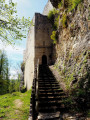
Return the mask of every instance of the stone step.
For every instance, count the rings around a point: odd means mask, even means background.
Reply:
[[[59,89],[60,89],[59,85],[38,85],[38,87],[43,89],[44,88],[48,89],[51,88],[55,88],[56,90],[56,88]]]
[[[56,90],[56,88],[59,89],[60,89],[60,86],[56,84],[57,85],[53,84],[39,84],[38,87],[43,88],[51,88],[49,87],[54,88],[54,86]]]
[[[39,75],[39,79],[45,78],[44,79],[50,78],[51,79],[56,79],[51,75]]]
[[[60,120],[60,112],[56,112],[52,113],[39,113],[38,118],[38,120]]]
[[[51,85],[55,84],[59,85],[59,83],[55,81],[51,82],[53,81],[39,81],[38,84],[53,84]]]
[[[37,81],[39,82],[56,82],[56,80],[47,78],[48,79],[41,79]]]
[[[56,90],[60,88],[58,87],[53,87],[49,86],[51,87],[46,88],[48,87],[37,87],[40,89],[47,90],[45,89],[49,90],[48,89]]]
[[[39,101],[39,104],[44,104],[53,103],[51,104],[60,103],[61,105],[62,101],[63,100],[57,100],[59,101],[52,100],[54,101]]]
[[[39,72],[38,87],[38,112],[39,110],[37,120],[60,120],[60,111],[64,111],[65,109],[65,107],[62,101],[62,99],[66,99],[66,97],[63,91],[63,90],[60,89],[60,85],[59,84],[56,80],[52,73],[49,69],[48,66],[40,66],[39,68]]]
[[[53,94],[39,94],[39,97],[47,97],[45,98],[50,97],[60,97],[66,94],[62,93],[58,94],[55,94],[51,93]]]
[[[48,113],[55,112],[62,110],[62,112],[65,108],[61,106],[61,107],[54,106],[48,107],[44,107],[46,106],[42,107],[39,107],[38,111],[39,109],[39,112],[45,113],[48,112]]]
[[[54,107],[52,106],[60,107],[62,103],[61,101],[57,102],[41,102],[39,103],[39,107]]]
[[[37,84],[47,84],[45,85],[49,84],[53,85],[54,84],[58,84],[58,82],[51,81],[53,82],[49,81],[41,81]]]
[[[60,93],[64,91],[59,89],[57,91],[57,89],[54,91],[51,90],[53,89],[49,90],[45,89],[47,90],[41,90],[43,89],[39,90],[39,92],[40,94],[45,93],[43,94],[52,93]]]
[[[62,91],[53,92],[53,91],[48,92],[46,91],[42,91],[44,92],[39,92],[39,94],[47,95],[45,94],[49,95],[53,94],[54,95],[58,94],[56,95],[63,95],[61,94],[65,95],[66,94]]]
[[[62,99],[66,99],[66,96],[62,96],[64,95],[60,96],[56,96],[58,97],[50,96],[47,97],[43,96],[45,97],[40,96],[39,99],[39,101],[49,101],[47,102],[52,101],[61,101]]]
[[[59,86],[59,88],[61,87],[57,84],[39,84],[39,86],[48,86],[46,87],[51,86]]]
[[[54,91],[51,90],[53,89],[44,89],[46,90],[42,89],[39,89],[40,94],[41,93],[42,93],[46,92],[44,93],[53,92],[51,93],[63,92],[62,90],[58,89],[54,89]]]
[[[43,84],[45,85],[38,85],[39,88],[46,88],[46,89],[50,88],[54,88],[57,89],[55,88],[60,89],[60,86],[58,85],[52,84],[54,85],[50,84],[51,85],[47,84],[49,85]]]

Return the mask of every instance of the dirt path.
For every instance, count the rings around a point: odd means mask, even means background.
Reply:
[[[16,99],[14,102],[16,107],[18,108],[22,107],[23,103],[20,99]]]

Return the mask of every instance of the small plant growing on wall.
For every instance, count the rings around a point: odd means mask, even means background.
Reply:
[[[50,11],[48,15],[48,18],[50,21],[54,30],[56,30],[58,25],[57,26],[58,21],[57,23],[58,19],[59,18],[55,19],[55,15],[59,14],[58,13],[58,10],[54,9]]]
[[[53,39],[53,44],[57,44],[56,43],[57,38],[56,31],[53,31],[51,37],[52,41]]]
[[[79,3],[80,3],[84,0],[68,0],[68,11],[71,11],[77,7]]]
[[[63,14],[61,21],[63,29],[64,28],[67,26],[67,15],[65,14]]]

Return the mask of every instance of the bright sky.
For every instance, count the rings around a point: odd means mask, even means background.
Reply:
[[[18,64],[20,64],[23,60],[23,51],[26,47],[26,39],[23,39],[20,45],[17,45],[13,47],[11,46],[3,46],[5,45],[0,42],[0,49],[2,49],[6,50],[10,65],[10,68],[11,78],[14,76],[15,77],[17,73],[18,69]],[[42,13],[45,6],[48,0],[13,0],[13,2],[17,2],[17,6],[18,16],[20,17],[24,16],[26,18],[30,17],[32,19],[34,15],[35,11],[36,12]]]

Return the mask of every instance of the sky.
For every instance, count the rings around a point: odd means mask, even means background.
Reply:
[[[21,43],[18,45],[13,46],[9,45],[7,47],[7,45],[5,46],[0,40],[0,49],[4,49],[5,50],[8,57],[8,58],[10,65],[10,78],[15,78],[17,77],[17,73],[20,67],[20,64],[23,60],[23,50],[25,50],[26,46],[26,42],[27,38],[23,38],[25,39],[22,39]],[[30,17],[30,19],[32,19],[36,11],[36,13],[42,13],[45,6],[48,0],[13,0],[13,2],[17,3],[17,13],[19,17],[23,17],[24,16],[26,18]]]

